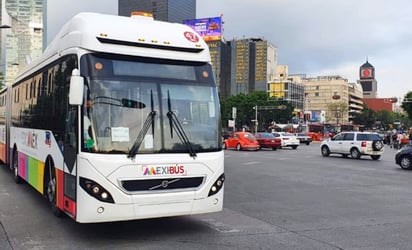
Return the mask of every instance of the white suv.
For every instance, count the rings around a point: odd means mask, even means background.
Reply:
[[[322,156],[328,156],[331,154],[340,154],[344,157],[347,157],[349,155],[354,159],[359,159],[363,155],[370,155],[373,160],[378,160],[384,152],[384,145],[382,140],[379,134],[370,132],[343,132],[336,135],[332,138],[329,138],[321,142],[321,152]]]

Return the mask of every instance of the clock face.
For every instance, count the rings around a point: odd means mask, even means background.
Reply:
[[[363,69],[361,72],[361,76],[364,77],[371,77],[372,76],[372,72],[371,69]]]

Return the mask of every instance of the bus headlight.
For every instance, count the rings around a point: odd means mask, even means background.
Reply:
[[[214,183],[210,189],[208,196],[211,196],[219,192],[223,186],[223,184],[225,180],[225,176],[223,173]]]
[[[102,186],[95,182],[86,178],[80,177],[80,185],[88,194],[102,202],[114,203],[114,201],[110,193],[102,187]]]

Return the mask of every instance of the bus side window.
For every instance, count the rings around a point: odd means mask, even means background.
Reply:
[[[77,107],[74,107],[69,110],[68,115],[66,121],[66,131],[65,136],[66,134],[65,144],[67,144],[73,147],[74,148],[76,148],[77,142],[76,129],[76,117],[77,111],[75,108]]]

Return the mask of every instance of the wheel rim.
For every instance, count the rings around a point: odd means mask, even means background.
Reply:
[[[381,143],[380,141],[376,143],[376,147],[378,150],[382,149],[383,146],[382,141]]]
[[[325,147],[323,147],[322,150],[322,155],[327,156],[328,154],[329,153],[327,148]]]
[[[17,152],[15,152],[13,158],[13,170],[15,178],[18,178],[18,165],[17,154],[16,156]]]
[[[401,167],[404,168],[409,168],[410,166],[410,159],[407,157],[403,157],[400,162]]]
[[[359,152],[355,149],[354,148],[351,152],[351,157],[357,159],[359,158]]]
[[[49,179],[47,185],[47,195],[48,201],[52,204],[54,204],[56,195],[56,179],[53,173],[52,174],[53,168],[49,168]]]
[[[47,191],[48,199],[50,203],[54,203],[55,197],[54,199],[55,195],[55,179],[51,180],[50,180],[48,184]]]

